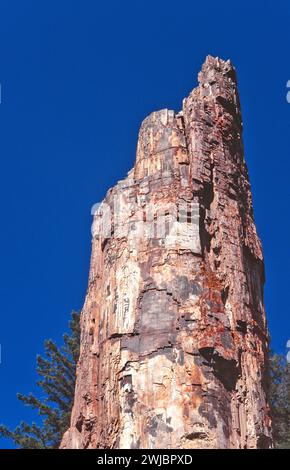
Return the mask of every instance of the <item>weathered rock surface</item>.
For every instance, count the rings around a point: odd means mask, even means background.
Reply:
[[[94,217],[92,255],[88,290],[81,318],[82,336],[74,404],[70,427],[63,437],[61,448],[257,448],[271,446],[270,422],[265,394],[265,373],[268,339],[263,300],[264,271],[262,250],[253,219],[251,192],[243,152],[241,115],[234,68],[230,62],[208,56],[199,75],[199,84],[184,101],[182,111],[178,113],[166,109],[153,113],[143,121],[139,135],[136,163],[132,171],[109,192]]]

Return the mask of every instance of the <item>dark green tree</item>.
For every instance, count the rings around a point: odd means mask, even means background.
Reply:
[[[41,424],[32,423],[31,426],[25,422],[21,422],[13,431],[4,425],[0,425],[0,436],[12,439],[18,448],[40,449],[49,448],[58,448],[63,434],[69,426],[70,416],[73,403],[76,369],[76,364],[79,356],[80,334],[80,315],[76,312],[72,312],[69,324],[70,332],[63,335],[63,344],[60,348],[51,340],[45,340],[45,357],[37,356],[37,372],[40,378],[37,383],[44,393],[44,399],[39,399],[31,393],[27,396],[20,394],[16,395],[20,401],[38,411],[38,414],[41,418]]]
[[[290,365],[284,356],[276,354],[271,354],[270,360],[269,389],[269,401],[271,409],[273,436],[274,446],[277,448],[290,448]]]

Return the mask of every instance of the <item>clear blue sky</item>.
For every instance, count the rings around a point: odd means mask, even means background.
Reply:
[[[245,151],[253,190],[256,223],[263,243],[266,262],[266,284],[265,297],[273,348],[280,352],[286,353],[286,341],[290,338],[289,293],[289,151],[290,105],[286,100],[286,84],[290,77],[289,39],[290,1],[212,1],[130,0],[101,2],[90,0],[0,0],[0,79],[2,91],[2,102],[0,106],[1,204],[0,249],[1,253],[0,292],[2,362],[0,366],[0,421],[13,427],[22,419],[31,419],[32,413],[16,400],[16,392],[28,393],[35,390],[35,356],[43,351],[43,342],[47,337],[60,341],[67,324],[71,309],[81,309],[86,289],[90,252],[90,206],[102,199],[107,189],[124,176],[134,162],[137,134],[140,122],[151,111],[166,107],[179,110],[182,100],[197,83],[197,74],[206,55],[210,54],[232,60],[237,70],[244,122]]]

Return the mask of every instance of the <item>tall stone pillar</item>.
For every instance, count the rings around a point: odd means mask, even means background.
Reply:
[[[109,191],[94,217],[92,252],[88,290],[81,317],[81,348],[70,428],[63,437],[61,448],[268,448],[271,444],[270,424],[265,393],[265,371],[267,360],[268,337],[263,300],[264,271],[262,250],[253,219],[251,192],[243,152],[241,115],[234,68],[230,62],[208,56],[199,75],[199,84],[184,101],[182,111],[178,113],[165,109],[151,114],[142,123],[138,141],[136,163],[128,176]]]

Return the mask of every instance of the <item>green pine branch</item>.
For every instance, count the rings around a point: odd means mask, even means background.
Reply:
[[[32,423],[31,425],[22,421],[13,431],[4,425],[0,425],[0,436],[12,440],[18,448],[40,449],[53,448],[58,448],[60,444],[62,436],[69,426],[70,415],[73,403],[75,380],[76,365],[78,360],[80,343],[80,314],[77,312],[72,312],[69,324],[70,332],[63,335],[63,345],[59,347],[51,340],[45,340],[45,357],[37,356],[37,373],[40,378],[36,383],[44,393],[44,399],[41,400],[32,394],[27,395],[17,394],[18,399],[26,406],[28,406],[35,410],[42,419],[41,424]]]
[[[273,437],[274,444],[276,448],[290,448],[290,365],[286,360],[284,356],[276,354],[272,354],[270,358],[269,391],[269,400],[271,409]]]

